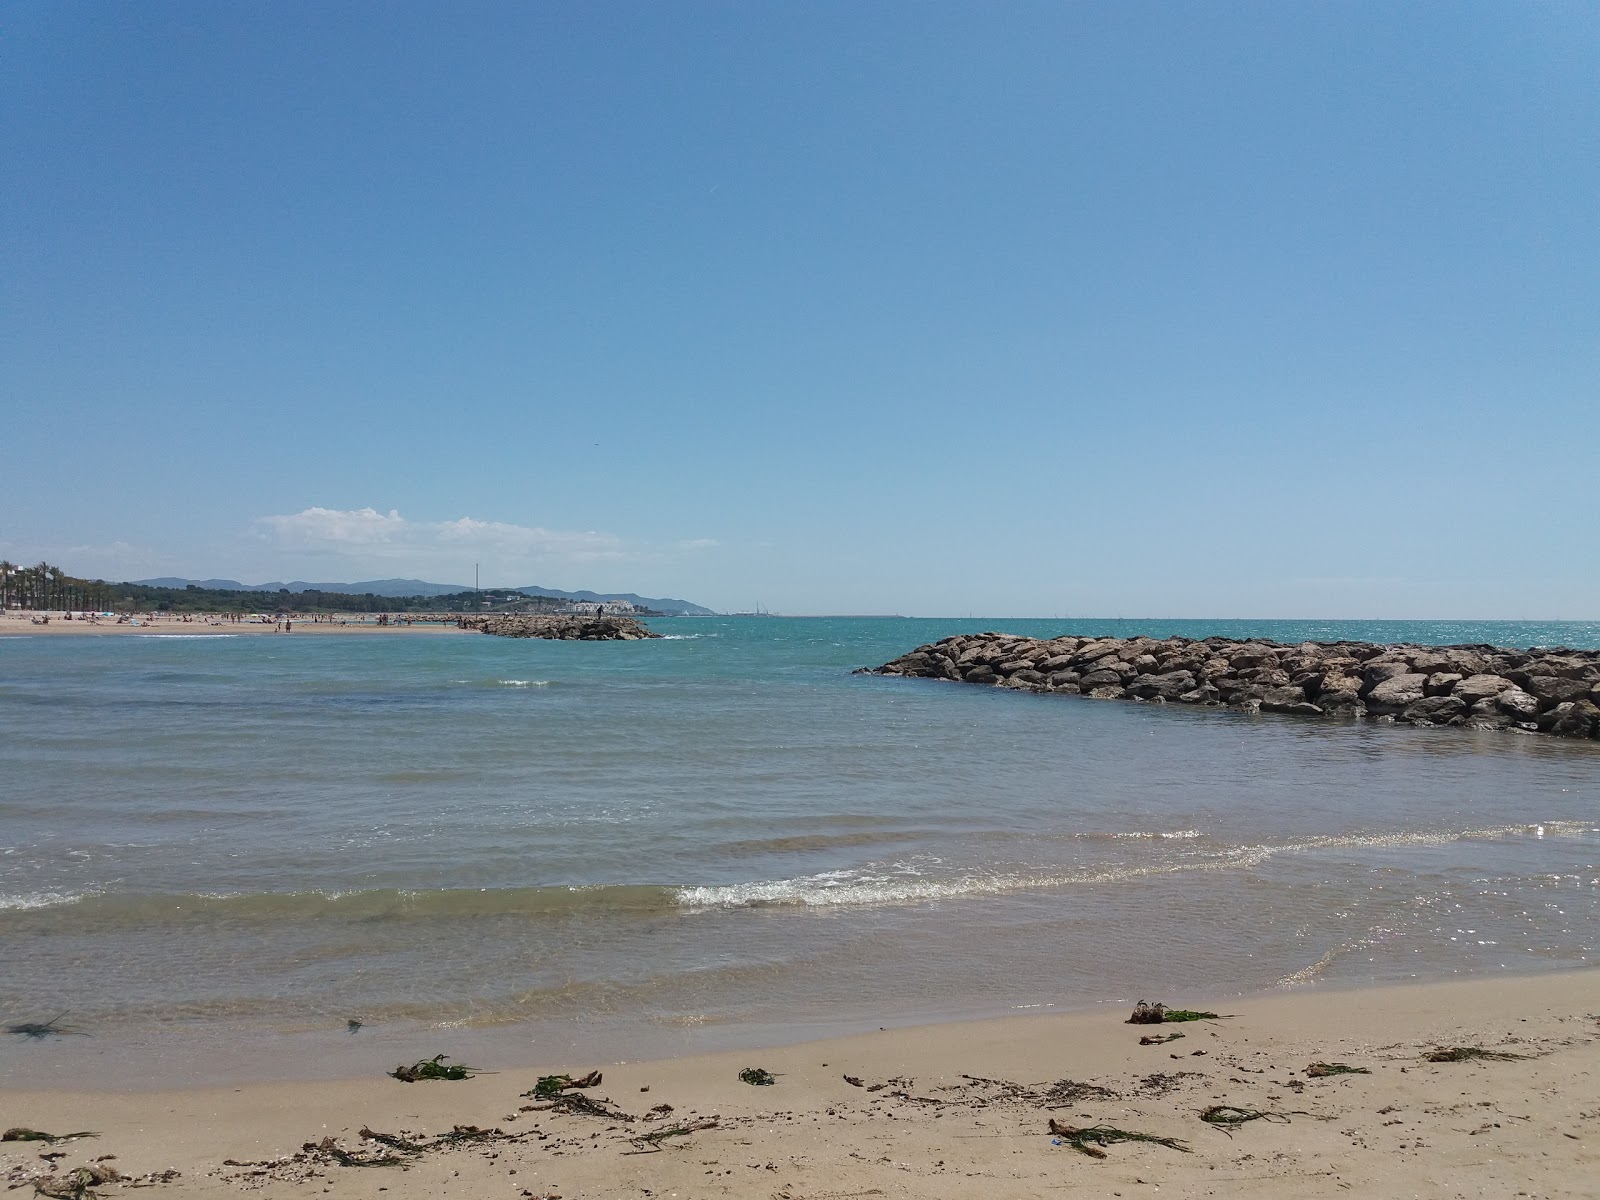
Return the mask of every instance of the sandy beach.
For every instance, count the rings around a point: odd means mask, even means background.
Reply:
[[[160,1195],[559,1197],[752,1196],[813,1200],[853,1197],[1236,1196],[1595,1197],[1600,1187],[1600,973],[1586,971],[1356,990],[1267,995],[1215,1006],[1226,1020],[1127,1025],[1128,1008],[904,1029],[760,1051],[636,1063],[561,1063],[452,1081],[396,1082],[375,1052],[371,1077],[343,1082],[114,1093],[14,1090],[0,1101],[0,1124],[59,1134],[91,1129],[100,1135],[56,1144],[7,1141],[1,1160],[10,1186],[70,1184],[75,1168],[112,1169],[125,1178],[97,1187],[114,1195],[131,1181],[158,1182]],[[542,1073],[604,1074],[561,1106],[526,1096]],[[1087,1140],[1084,1154],[1060,1131],[1096,1125],[1177,1140],[1177,1145]],[[1228,1129],[1209,1126],[1199,1114],[1217,1104],[1260,1115]],[[1506,1056],[1430,1063],[1439,1047],[1476,1047]],[[753,1086],[738,1077],[747,1066],[773,1072],[772,1086]],[[1313,1063],[1347,1064],[1354,1073],[1308,1074]],[[436,1050],[449,1053],[450,1034],[441,1031]]]
[[[34,614],[15,612],[0,613],[0,636],[178,636],[263,635],[286,636],[272,620],[227,620],[217,614],[191,614],[188,621],[177,615],[139,616],[136,623],[118,623],[115,618],[102,618],[97,621],[79,619],[76,613],[69,622],[62,613],[52,613],[47,624],[33,623]],[[475,633],[441,621],[409,623],[397,620],[385,625],[378,624],[375,616],[363,614],[335,614],[324,620],[296,617],[287,636],[347,634],[384,635],[461,635]]]

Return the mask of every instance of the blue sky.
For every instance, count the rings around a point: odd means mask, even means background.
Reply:
[[[1576,4],[559,4],[12,3],[0,15],[0,555],[118,579],[158,574],[335,580],[395,576],[526,584],[681,596],[722,609],[1012,615],[1600,618],[1600,7]]]

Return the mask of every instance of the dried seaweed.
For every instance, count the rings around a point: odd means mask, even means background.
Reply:
[[[123,1178],[113,1167],[94,1165],[76,1168],[63,1177],[48,1177],[34,1182],[36,1195],[58,1200],[93,1200],[99,1194],[91,1190],[95,1185],[117,1181]]]
[[[626,1122],[634,1121],[634,1116],[608,1106],[607,1102],[594,1100],[581,1092],[574,1091],[560,1093],[550,1102],[551,1110],[599,1117]]]
[[[1061,1138],[1065,1144],[1091,1157],[1102,1159],[1107,1157],[1103,1147],[1122,1142],[1145,1142],[1161,1145],[1187,1154],[1193,1151],[1180,1139],[1162,1137],[1105,1125],[1098,1125],[1087,1127],[1075,1127],[1052,1118],[1048,1124],[1050,1132]]]
[[[383,1167],[401,1165],[404,1160],[395,1154],[383,1154],[372,1157],[353,1154],[339,1146],[331,1136],[327,1136],[317,1143],[308,1142],[303,1144],[302,1151],[308,1154],[324,1156],[343,1166],[350,1167]]]
[[[670,1138],[690,1135],[696,1132],[717,1127],[718,1123],[717,1118],[710,1118],[697,1121],[680,1124],[652,1131],[630,1139],[640,1153],[657,1153],[661,1151],[661,1143]]]
[[[1322,1062],[1314,1062],[1306,1068],[1305,1073],[1308,1077],[1317,1078],[1348,1074],[1372,1074],[1368,1068],[1353,1067],[1341,1062],[1332,1063]]]
[[[4,1130],[0,1137],[0,1142],[41,1142],[52,1145],[57,1143],[84,1138],[98,1138],[100,1134],[94,1131],[80,1131],[57,1135],[21,1127]]]
[[[445,1064],[446,1055],[441,1054],[427,1060],[421,1060],[410,1066],[402,1065],[388,1073],[392,1078],[408,1083],[426,1080],[463,1080],[484,1072],[480,1069],[462,1064]]]
[[[1046,1107],[1064,1107],[1086,1100],[1112,1100],[1121,1098],[1118,1093],[1102,1086],[1067,1079],[1063,1079],[1055,1083],[1041,1098]]]
[[[376,1131],[364,1126],[359,1132],[359,1136],[366,1140],[374,1141],[391,1148],[406,1153],[421,1153],[426,1148],[420,1144],[401,1137]]]
[[[1158,1045],[1184,1038],[1186,1034],[1174,1031],[1163,1036],[1142,1036],[1139,1040],[1140,1046]]]
[[[1428,1062],[1457,1062],[1475,1060],[1509,1061],[1527,1059],[1528,1055],[1493,1050],[1472,1046],[1457,1046],[1445,1048],[1437,1048],[1425,1055],[1424,1060]]]
[[[569,1074],[563,1074],[541,1077],[531,1091],[521,1094],[526,1097],[542,1099],[552,1099],[569,1089],[579,1089],[597,1086],[602,1082],[603,1077],[600,1071],[596,1070],[576,1079]]]
[[[738,1074],[738,1078],[745,1083],[755,1086],[770,1086],[775,1084],[777,1080],[775,1075],[766,1069],[753,1067],[742,1069]]]

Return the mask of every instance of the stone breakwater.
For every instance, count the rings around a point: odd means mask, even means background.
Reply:
[[[458,623],[462,629],[474,629],[493,636],[558,640],[640,640],[661,637],[633,618],[622,616],[492,614],[462,616]]]
[[[1035,692],[1305,715],[1546,733],[1600,739],[1600,650],[1511,650],[1482,645],[1436,647],[1348,642],[1286,645],[1265,641],[1071,637],[1043,640],[991,632],[951,637],[919,648],[883,666],[857,672],[973,683]]]

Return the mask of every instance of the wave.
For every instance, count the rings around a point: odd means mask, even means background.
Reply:
[[[1189,872],[1250,870],[1280,855],[1344,849],[1392,849],[1508,837],[1557,838],[1600,834],[1593,821],[1551,821],[1461,830],[1313,837],[1277,843],[1210,848],[1147,865],[1104,865],[1064,871],[985,871],[932,875],[913,865],[835,870],[790,878],[707,885],[628,884],[460,889],[380,889],[212,894],[85,893],[37,892],[0,896],[0,925],[54,931],[99,930],[291,921],[420,921],[494,917],[557,919],[579,916],[645,916],[771,906],[802,908],[874,907],[1042,892]],[[774,839],[764,848],[787,848],[788,839]]]
[[[236,893],[92,893],[77,895],[0,896],[0,910],[8,910],[9,924],[26,917],[97,930],[206,924],[333,920],[363,921],[501,917],[553,917],[596,912],[649,914],[672,911],[678,907],[674,889],[647,885],[601,885],[515,888],[319,891]]]
[[[0,910],[27,911],[75,903],[83,899],[83,894],[50,892],[40,892],[12,895],[0,895]]]
[[[137,634],[136,637],[147,639],[185,640],[206,640],[238,637],[238,634]]]
[[[955,877],[929,878],[907,871],[886,875],[832,871],[797,878],[712,886],[684,887],[677,892],[681,904],[696,909],[778,906],[815,907],[880,906],[1055,890],[1075,885],[1104,884],[1185,872],[1249,870],[1279,855],[1333,849],[1391,849],[1511,836],[1570,837],[1600,832],[1591,822],[1558,821],[1452,831],[1321,836],[1285,842],[1231,847],[1155,864],[1135,866],[1110,866],[1066,872],[1016,872],[972,873]]]

